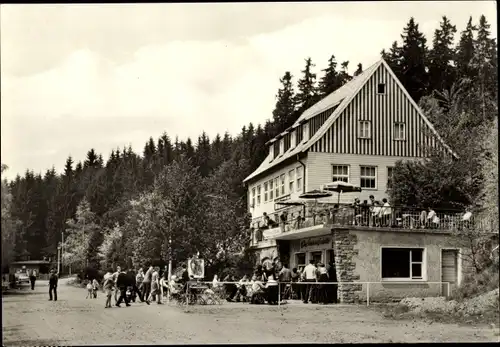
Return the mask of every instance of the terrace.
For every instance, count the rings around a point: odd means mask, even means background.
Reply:
[[[274,246],[277,239],[298,239],[328,234],[332,227],[339,226],[344,226],[370,228],[427,229],[442,230],[463,230],[469,228],[485,227],[481,221],[475,218],[473,213],[460,210],[442,210],[434,209],[435,216],[427,210],[420,208],[401,206],[380,207],[374,211],[367,206],[347,204],[317,203],[310,205],[286,207],[268,215],[269,219],[262,217],[254,218],[251,223],[252,237],[251,246],[260,248]]]

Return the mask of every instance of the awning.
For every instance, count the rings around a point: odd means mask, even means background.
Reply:
[[[315,225],[317,226],[313,226],[296,230],[289,231],[284,233],[281,233],[273,239],[280,240],[294,240],[313,237],[327,235],[331,234],[331,226],[319,225]]]

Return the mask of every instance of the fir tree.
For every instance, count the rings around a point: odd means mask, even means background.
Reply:
[[[353,76],[355,77],[359,75],[363,72],[362,64],[360,62],[357,67],[357,70],[355,71]]]
[[[303,111],[308,108],[314,104],[317,100],[316,74],[311,71],[315,66],[312,62],[311,58],[305,59],[306,64],[305,69],[301,71],[303,75],[301,79],[298,82],[298,89],[297,93],[295,97],[296,108]]]
[[[273,118],[277,133],[281,132],[288,127],[293,123],[294,119],[291,118],[293,113],[295,109],[295,98],[292,81],[292,76],[288,70],[280,80],[282,85],[278,92],[276,96],[277,101],[275,107],[273,111]]]
[[[98,156],[94,149],[92,148],[91,150],[87,152],[86,160],[84,162],[84,168],[94,167],[97,165],[98,161]]]
[[[323,70],[324,74],[319,83],[319,87],[318,88],[319,94],[323,97],[331,93],[337,89],[341,86],[340,78],[337,69],[337,63],[333,54],[328,61],[328,67]]]
[[[426,37],[419,31],[418,25],[412,17],[404,30],[402,37],[403,45],[401,52],[401,81],[412,97],[417,103],[423,95],[426,95],[428,86],[427,55]]]
[[[456,75],[454,64],[455,58],[455,54],[453,46],[454,36],[456,32],[456,26],[452,25],[446,16],[443,16],[440,28],[435,30],[433,42],[433,47],[429,54],[430,58],[429,63],[430,90],[436,90],[440,91],[445,90],[449,90],[455,81]]]
[[[477,29],[472,22],[472,17],[470,17],[465,30],[461,32],[460,40],[458,46],[456,50],[456,63],[458,78],[462,78],[473,79],[473,71],[470,65],[472,58],[474,55],[474,33]]]

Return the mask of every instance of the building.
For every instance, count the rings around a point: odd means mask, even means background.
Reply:
[[[425,250],[418,256],[423,257],[425,266],[431,262],[440,261],[441,253],[433,245],[446,245],[447,234],[431,234],[427,231],[416,236],[408,233],[408,228],[389,228],[355,227],[356,231],[334,228],[325,216],[300,206],[282,208],[277,202],[296,199],[302,193],[316,189],[332,181],[342,181],[361,186],[362,192],[355,195],[363,201],[373,194],[379,202],[389,194],[392,170],[398,160],[419,160],[426,157],[432,148],[454,155],[397,78],[386,62],[382,59],[302,113],[293,126],[268,142],[269,154],[257,169],[243,181],[248,187],[249,211],[252,215],[252,245],[260,261],[267,259],[279,259],[293,267],[304,265],[311,259],[327,263],[334,260],[339,281],[382,281],[384,268],[375,268],[373,264],[382,264],[382,258],[391,256],[386,247],[417,247]],[[278,223],[278,215],[287,209],[289,223],[281,227],[262,229],[264,212]],[[349,252],[355,249],[358,242],[365,247],[356,255],[345,255],[345,250],[337,244],[344,233],[357,240],[355,244],[349,244]],[[418,282],[440,281],[440,277],[429,269]],[[356,258],[356,266],[350,265],[349,272],[355,271],[357,275],[346,275],[342,267],[349,263],[345,257]],[[339,198],[341,203],[351,203],[354,196],[346,193]],[[301,224],[292,225],[299,213],[306,219]],[[337,196],[320,200],[327,203],[337,203]],[[412,280],[410,275],[406,274],[398,280]],[[402,225],[408,221],[408,213],[404,221],[399,219]],[[351,300],[342,293],[348,291],[339,289],[347,301]],[[457,273],[456,282],[461,277]],[[350,226],[354,223],[343,223]]]
[[[29,274],[31,270],[36,270],[39,278],[45,278],[49,272],[51,264],[49,261],[43,260],[26,260],[24,261],[17,261],[10,264],[9,274],[13,274],[20,273],[25,273]]]

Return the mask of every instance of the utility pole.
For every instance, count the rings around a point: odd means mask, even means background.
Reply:
[[[58,264],[57,271],[58,275],[60,274],[61,264],[61,244],[59,244],[57,248]]]

